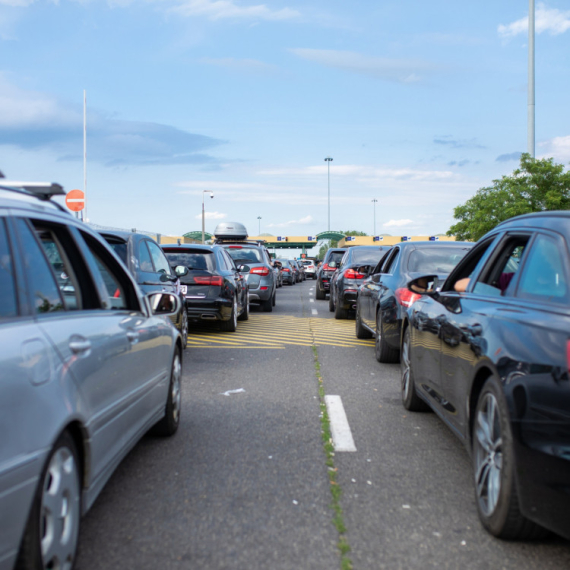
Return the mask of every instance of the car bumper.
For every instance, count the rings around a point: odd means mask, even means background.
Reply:
[[[219,321],[225,321],[230,319],[233,305],[233,301],[229,299],[218,298],[216,299],[208,299],[200,300],[194,299],[190,300],[186,299],[186,309],[189,320],[199,320],[210,321],[214,320]]]

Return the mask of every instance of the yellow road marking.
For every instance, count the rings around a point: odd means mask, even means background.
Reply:
[[[309,346],[313,344],[325,346],[333,346],[345,348],[374,345],[374,339],[362,340],[355,337],[353,321],[272,315],[260,315],[250,314],[249,320],[239,322],[236,332],[230,333],[203,328],[197,328],[189,330],[188,346],[196,348],[213,348],[217,347],[242,348],[283,349],[287,346]]]

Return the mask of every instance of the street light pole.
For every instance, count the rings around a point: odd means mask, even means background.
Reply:
[[[330,157],[326,157],[324,160],[327,162],[328,176],[328,231],[330,231],[330,164],[333,160],[334,159]]]
[[[373,234],[375,237],[376,233],[376,220],[375,211],[376,203],[379,201],[376,199],[372,199],[374,212],[374,232]]]
[[[263,217],[259,216],[257,217],[258,221],[258,236],[262,235],[260,233],[260,222],[262,218]]]
[[[214,194],[212,191],[204,190],[203,189],[202,206],[202,244],[205,244],[205,212],[204,195],[205,193],[209,193],[211,198],[214,198]]]
[[[528,140],[527,142],[529,155],[534,158],[535,154],[535,44],[535,0],[529,0],[529,16],[528,67]]]

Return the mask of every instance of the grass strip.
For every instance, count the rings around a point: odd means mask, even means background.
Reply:
[[[343,514],[340,502],[342,495],[342,490],[337,480],[337,469],[334,464],[334,448],[330,426],[330,422],[324,398],[325,393],[320,363],[318,357],[317,347],[313,343],[312,348],[314,358],[315,374],[318,381],[318,392],[319,396],[321,429],[323,445],[326,458],[326,462],[329,479],[332,501],[330,506],[333,512],[332,522],[337,530],[339,537],[337,543],[337,547],[339,551],[341,560],[341,570],[352,570],[353,566],[348,554],[351,550],[346,536],[346,527],[344,523]]]

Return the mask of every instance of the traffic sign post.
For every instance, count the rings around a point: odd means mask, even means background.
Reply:
[[[75,189],[67,193],[65,200],[66,205],[70,210],[74,212],[78,212],[84,209],[85,205],[85,196],[83,191]]]

